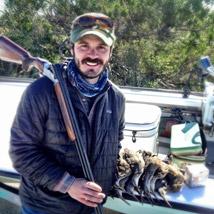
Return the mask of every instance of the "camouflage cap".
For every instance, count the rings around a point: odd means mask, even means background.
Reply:
[[[89,35],[95,35],[98,37],[103,40],[103,42],[109,46],[113,45],[116,39],[115,32],[114,34],[115,27],[113,22],[111,18],[101,13],[86,13],[80,16],[79,16],[73,21],[70,36],[70,42],[75,43],[84,36]]]

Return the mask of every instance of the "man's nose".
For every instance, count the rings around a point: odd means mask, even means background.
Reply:
[[[88,57],[95,58],[97,57],[97,53],[96,49],[92,48],[91,50],[90,48],[88,55],[90,56]]]

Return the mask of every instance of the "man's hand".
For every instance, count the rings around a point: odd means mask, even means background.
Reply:
[[[105,195],[106,194],[102,193],[102,188],[97,184],[93,182],[91,182],[81,178],[76,178],[74,182],[70,188],[69,187],[68,193],[71,197],[82,203],[87,206],[94,207],[95,207],[100,203],[102,202],[105,197]]]

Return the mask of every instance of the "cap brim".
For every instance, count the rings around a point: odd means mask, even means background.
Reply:
[[[113,42],[114,42],[112,37],[106,33],[102,31],[96,30],[92,29],[94,30],[85,29],[87,30],[81,30],[83,31],[79,32],[78,36],[75,36],[77,37],[72,39],[74,43],[75,42],[76,42],[84,36],[89,35],[94,35],[100,38],[106,45],[111,46],[112,46]]]

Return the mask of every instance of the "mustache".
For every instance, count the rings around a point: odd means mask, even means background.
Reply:
[[[103,61],[101,59],[97,58],[93,59],[89,57],[88,57],[84,59],[83,58],[82,63],[92,62],[91,63],[103,64]]]

